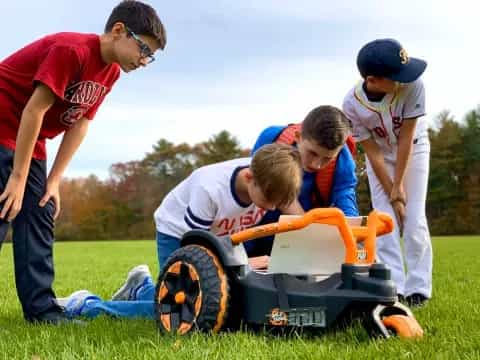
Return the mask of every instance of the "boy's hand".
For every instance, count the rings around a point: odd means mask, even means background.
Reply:
[[[53,181],[47,180],[47,184],[45,193],[42,199],[40,200],[39,205],[40,207],[44,207],[50,199],[52,199],[54,203],[55,207],[54,220],[57,219],[58,216],[60,212],[60,196],[59,185],[58,181]]]
[[[391,204],[396,216],[399,227],[400,233],[401,235],[403,232],[403,228],[406,212],[405,204],[398,200],[397,201],[393,201]]]
[[[4,203],[2,209],[1,207],[0,218],[8,222],[13,221],[20,211],[22,206],[26,183],[26,179],[25,179],[18,175],[14,175],[13,171],[9,178],[5,188],[2,194],[0,194],[0,204]]]
[[[403,232],[403,226],[405,218],[406,210],[406,205],[407,201],[405,192],[402,186],[396,186],[394,185],[390,194],[390,201],[393,209],[395,213],[400,230],[400,234],[404,233]]]
[[[253,270],[257,270],[266,269],[268,268],[269,258],[269,256],[258,256],[260,257],[255,257],[249,258],[249,262],[250,266]]]
[[[406,199],[406,194],[403,188],[403,186],[395,186],[395,184],[392,188],[390,195],[390,200],[391,202],[395,201],[399,201],[402,202],[406,207],[407,197]]]

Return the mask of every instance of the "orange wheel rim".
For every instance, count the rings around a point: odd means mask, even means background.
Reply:
[[[192,265],[182,261],[178,261],[174,263],[165,271],[158,295],[159,317],[164,329],[169,332],[176,332],[182,335],[188,332],[192,327],[201,310],[202,296],[198,273]]]

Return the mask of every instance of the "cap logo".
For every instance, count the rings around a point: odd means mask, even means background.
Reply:
[[[399,53],[399,55],[401,59],[401,64],[405,65],[406,64],[409,62],[409,59],[407,51],[403,48],[402,48]]]

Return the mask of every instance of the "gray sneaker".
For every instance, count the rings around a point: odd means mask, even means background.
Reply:
[[[87,304],[88,301],[101,301],[101,299],[96,295],[87,290],[79,290],[74,292],[66,298],[57,298],[57,303],[64,309],[64,313],[67,317],[72,318],[78,317],[83,315],[82,312]]]
[[[115,301],[124,300],[134,300],[137,289],[142,285],[147,277],[151,278],[151,274],[147,265],[138,265],[129,271],[127,278],[125,282],[114,294],[111,299]]]

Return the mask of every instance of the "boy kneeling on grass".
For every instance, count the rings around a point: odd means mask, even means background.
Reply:
[[[255,225],[260,221],[267,210],[286,209],[297,199],[302,183],[302,172],[300,156],[298,150],[291,146],[283,144],[271,144],[261,147],[252,158],[241,158],[202,167],[196,170],[186,179],[174,188],[164,199],[154,215],[156,224],[158,257],[160,268],[165,264],[170,254],[180,247],[180,240],[184,233],[193,229],[202,229],[213,233],[218,236],[226,236]],[[69,316],[79,316],[94,317],[102,313],[122,317],[154,317],[154,300],[155,285],[147,265],[139,265],[131,270],[124,285],[114,294],[111,301],[105,301],[86,290],[76,291],[68,297],[58,300]],[[250,264],[255,269],[255,259],[251,259]]]

